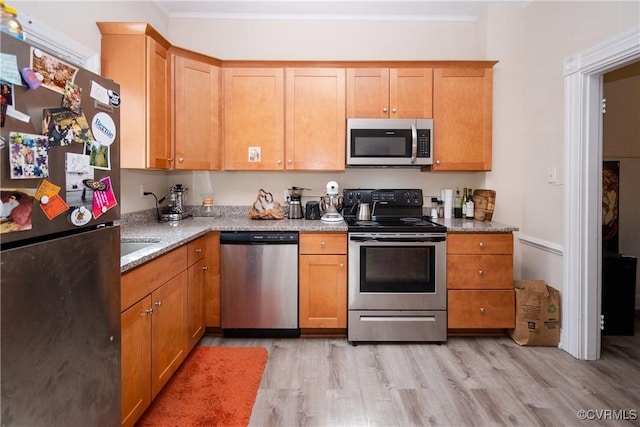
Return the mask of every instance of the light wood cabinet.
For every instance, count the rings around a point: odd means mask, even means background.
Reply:
[[[220,297],[220,276],[221,272],[220,267],[220,231],[212,231],[207,234],[206,239],[205,262],[206,269],[204,272],[204,319],[206,327],[213,327],[218,328],[221,326],[220,319],[221,314]]]
[[[300,233],[299,251],[300,255],[299,266],[299,324],[300,328],[346,328],[347,308],[347,236],[343,233]]]
[[[287,68],[285,72],[286,78],[286,126],[286,142],[285,153],[287,170],[345,170],[345,142],[346,126],[345,103],[345,70],[337,68]]]
[[[448,328],[452,330],[459,329],[503,329],[515,327],[515,292],[513,288],[513,233],[449,233],[447,240]]]
[[[224,170],[283,170],[285,161],[284,152],[284,68],[238,68],[224,68]]]
[[[492,167],[492,110],[493,72],[492,68],[436,68],[434,72],[433,85],[434,151],[434,163],[429,169],[435,171],[489,171]]]
[[[188,353],[205,333],[204,306],[205,274],[207,267],[205,259],[207,246],[207,239],[205,235],[187,244],[187,254],[188,262],[187,277],[186,324],[186,352]]]
[[[121,332],[123,337],[121,345],[121,361],[122,425],[131,426],[136,422],[185,357],[185,326],[186,272],[187,256],[186,247],[181,247],[124,274],[121,279]]]
[[[344,69],[320,68],[239,68],[224,69],[225,118],[224,123],[224,169],[232,170],[343,170],[345,166],[345,78]]]
[[[178,368],[186,356],[184,336],[185,336],[185,324],[184,320],[185,314],[187,277],[187,273],[183,271],[163,285],[151,294],[153,307],[152,320],[151,366],[152,376],[151,381],[152,401]]]
[[[147,23],[133,22],[97,22],[101,35],[101,74],[120,83],[120,94],[122,101],[120,113],[121,168],[148,168],[167,169],[171,168],[173,151],[171,133],[170,100],[170,71],[169,42],[165,39]]]
[[[173,103],[172,114],[174,145],[175,149],[174,158],[174,169],[183,170],[220,170],[221,118],[221,73],[218,62],[212,58],[182,49],[171,47],[171,53],[173,68]]]
[[[347,117],[353,118],[433,118],[432,99],[433,95],[432,88],[433,68],[347,68]]]
[[[149,295],[125,311],[121,315],[121,364],[121,406],[122,426],[133,426],[138,419],[144,412],[151,402],[151,318],[150,311],[152,307],[151,296]]]

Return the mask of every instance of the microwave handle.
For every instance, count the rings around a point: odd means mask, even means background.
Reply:
[[[411,164],[415,164],[417,159],[417,129],[415,124],[411,124],[412,138],[412,149]]]

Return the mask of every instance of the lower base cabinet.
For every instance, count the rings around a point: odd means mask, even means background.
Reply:
[[[346,253],[347,247],[346,234],[334,233],[300,233],[299,281],[299,328],[346,328],[347,318],[347,257]]]
[[[206,331],[205,299],[209,288],[208,271],[220,269],[215,250],[210,254],[209,248],[219,246],[219,233],[210,233],[123,274],[121,280],[121,394],[122,426],[133,426],[143,414]]]

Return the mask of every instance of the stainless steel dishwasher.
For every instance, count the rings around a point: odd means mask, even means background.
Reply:
[[[224,336],[234,337],[296,337],[300,335],[298,323],[298,232],[222,232],[220,240],[221,244],[221,325]]]

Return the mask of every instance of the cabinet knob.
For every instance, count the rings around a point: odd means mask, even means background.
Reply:
[[[322,248],[326,247],[326,242],[324,241],[323,240],[320,244],[320,245]]]
[[[152,315],[153,313],[153,309],[151,308],[146,310],[142,313],[141,314],[142,316],[147,315]]]
[[[161,307],[162,305],[162,301],[158,301],[154,304],[158,307]]]
[[[386,113],[388,112],[388,108],[384,107],[386,108],[383,108],[383,112]]]
[[[436,164],[439,165],[440,165],[441,161],[440,163],[440,160],[436,160]]]
[[[483,314],[485,314],[486,311],[484,307],[481,307],[480,309],[480,313]]]
[[[484,248],[484,243],[483,242],[479,242],[479,246],[480,248]]]
[[[200,248],[198,248],[196,249],[195,250],[196,253],[201,253],[202,251],[202,249]]]
[[[478,273],[478,275],[483,276],[484,273],[483,270],[479,270]]]
[[[172,158],[168,158],[167,161],[169,162],[173,162],[174,159]]]
[[[344,269],[345,265],[344,263],[340,263],[339,266],[341,269]]]
[[[290,158],[287,162],[288,164],[292,164],[292,160]]]
[[[208,270],[208,266],[204,266],[203,265],[202,270]]]
[[[184,158],[179,158],[179,162],[182,163],[184,162]]]
[[[282,164],[282,160],[277,160],[277,164],[280,164],[278,165]]]
[[[392,111],[392,113],[396,113],[396,108],[394,108],[390,111]]]

